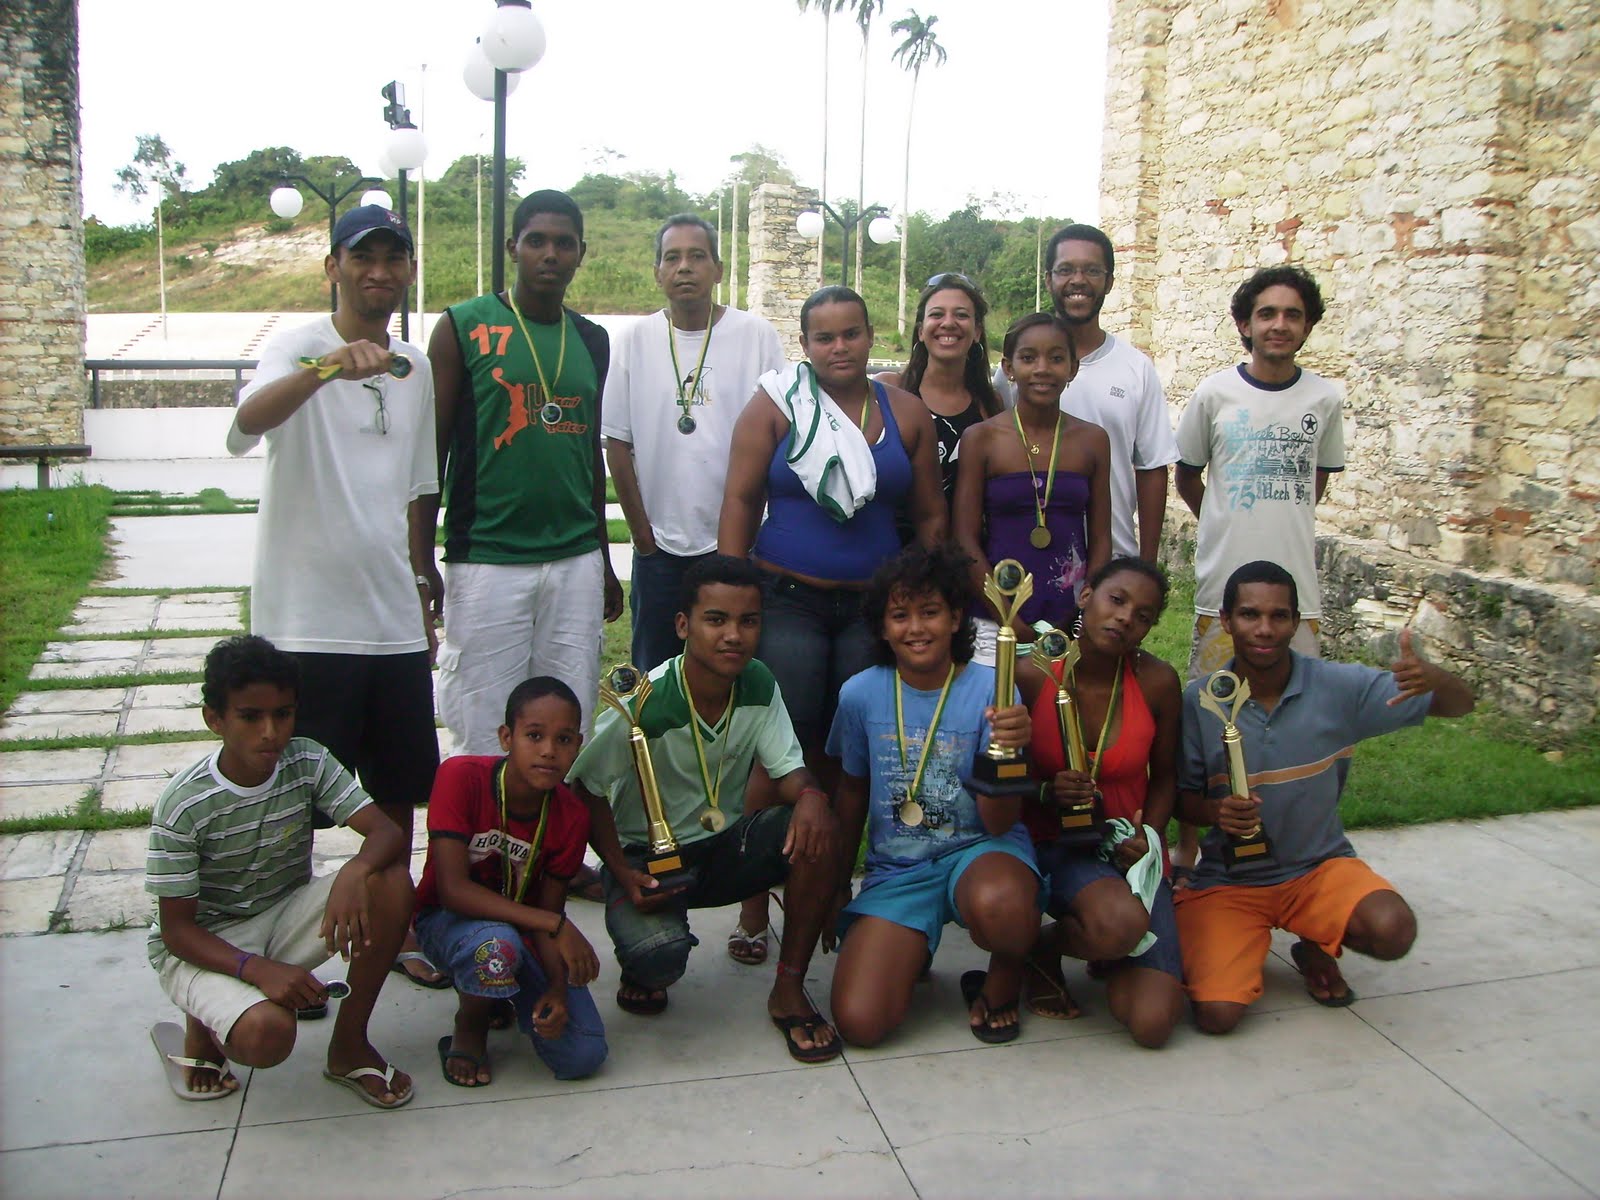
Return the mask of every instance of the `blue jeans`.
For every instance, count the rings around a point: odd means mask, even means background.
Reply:
[[[537,956],[524,943],[522,933],[504,923],[462,916],[440,907],[422,912],[415,921],[419,941],[427,958],[441,970],[449,973],[457,990],[465,995],[510,1000],[520,1029],[529,1036],[536,1052],[559,1080],[581,1079],[593,1074],[608,1057],[603,1023],[587,987],[568,986],[567,995],[568,1023],[559,1038],[543,1039],[532,1028],[533,1007],[549,985]]]
[[[839,691],[849,678],[875,664],[879,641],[862,613],[863,594],[857,590],[817,588],[788,576],[763,571],[763,622],[757,657],[771,670],[778,683],[802,750],[817,749],[824,743],[832,723]]]
[[[648,555],[633,554],[630,608],[633,630],[631,648],[631,663],[644,673],[681,652],[683,644],[676,631],[676,615],[683,609],[681,593],[683,576],[691,566],[710,555],[676,556],[659,549]]]

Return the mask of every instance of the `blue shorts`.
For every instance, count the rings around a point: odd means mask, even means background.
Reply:
[[[1069,849],[1055,841],[1039,843],[1035,848],[1039,869],[1046,881],[1047,911],[1057,918],[1068,909],[1081,891],[1090,884],[1106,878],[1125,878],[1124,873],[1091,852]],[[1170,884],[1163,880],[1152,903],[1149,916],[1150,930],[1158,939],[1142,956],[1124,958],[1116,964],[1164,971],[1181,981],[1182,969],[1175,914]]]
[[[568,985],[566,1002],[568,1019],[564,1032],[556,1039],[543,1039],[533,1030],[532,1009],[549,985],[540,962],[519,931],[504,923],[461,915],[439,907],[422,910],[416,921],[417,936],[427,959],[449,975],[456,989],[463,994],[508,1000],[514,1008],[519,1029],[531,1038],[535,1050],[559,1080],[584,1078],[597,1070],[608,1054],[603,1024],[588,987]]]
[[[841,913],[838,929],[841,940],[851,923],[860,916],[874,916],[921,933],[927,938],[929,956],[937,952],[944,924],[953,922],[965,928],[955,901],[957,885],[967,866],[986,853],[1008,854],[1024,862],[1037,878],[1039,874],[1031,843],[1020,825],[1002,835],[983,838],[960,849],[909,867],[868,873],[857,896]]]

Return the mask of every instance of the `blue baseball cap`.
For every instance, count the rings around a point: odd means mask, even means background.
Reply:
[[[351,209],[339,218],[334,228],[332,249],[335,254],[340,247],[353,248],[370,234],[379,231],[386,231],[400,240],[414,256],[415,252],[414,239],[405,222],[392,210],[377,204],[367,204]]]

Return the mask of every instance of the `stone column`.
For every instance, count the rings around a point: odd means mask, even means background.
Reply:
[[[85,270],[82,218],[76,0],[7,0],[0,4],[0,195],[5,198],[0,207],[0,444],[79,443],[83,439]]]
[[[804,301],[816,288],[815,281],[819,271],[817,246],[797,233],[795,223],[797,215],[817,205],[817,193],[811,189],[768,182],[759,185],[749,197],[748,310],[767,319],[777,328],[790,360],[801,358],[799,343],[799,311]]]

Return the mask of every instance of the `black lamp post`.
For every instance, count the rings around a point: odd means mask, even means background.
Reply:
[[[398,81],[392,81],[381,90],[382,97],[387,101],[383,115],[391,130],[415,129],[409,110],[405,105],[404,88]],[[399,190],[397,212],[401,222],[409,228],[408,211],[408,172],[406,167],[397,165],[397,176]],[[400,335],[402,340],[409,341],[409,286],[402,294],[400,310]]]
[[[848,286],[848,270],[851,238],[864,222],[871,222],[880,217],[886,217],[888,210],[882,205],[870,205],[848,220],[842,216],[825,201],[819,199],[818,203],[821,213],[813,211],[801,213],[796,222],[797,229],[803,237],[812,238],[821,236],[826,228],[822,223],[822,213],[840,227],[842,233],[841,286]],[[808,221],[808,217],[815,219]]]
[[[290,220],[302,210],[303,200],[296,189],[288,186],[291,182],[299,183],[328,206],[329,236],[328,244],[331,251],[338,214],[338,205],[355,192],[369,185],[380,184],[384,181],[361,175],[340,191],[341,177],[336,177],[326,190],[299,174],[283,173],[283,185],[273,191],[270,201],[273,212],[281,218]],[[338,302],[337,284],[330,281],[330,311],[336,311]]]

